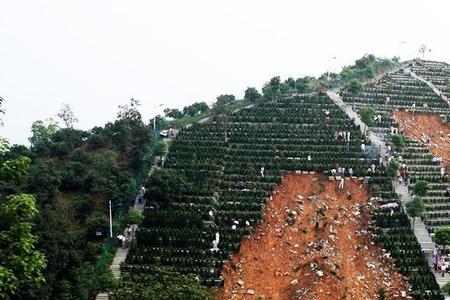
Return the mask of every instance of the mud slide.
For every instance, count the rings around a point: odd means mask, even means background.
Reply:
[[[420,114],[413,114],[409,112],[399,111],[394,113],[394,118],[398,123],[400,128],[404,128],[404,134],[409,137],[420,142],[421,143],[427,145],[431,153],[435,156],[443,158],[443,162],[446,166],[450,166],[450,125],[442,123],[440,117],[436,115]],[[423,135],[428,135],[431,139],[430,143],[425,143],[421,140]]]
[[[329,180],[319,175],[300,175],[290,174],[285,177],[283,184],[279,185],[265,208],[263,221],[250,238],[243,241],[240,251],[234,255],[233,259],[225,264],[222,274],[226,285],[216,299],[358,299],[377,299],[379,293],[384,293],[387,299],[404,299],[409,288],[405,278],[396,272],[391,261],[383,256],[382,248],[373,244],[371,235],[366,230],[370,221],[369,211],[371,206],[368,202],[368,193],[359,180],[346,181],[344,191],[337,190],[338,182]]]

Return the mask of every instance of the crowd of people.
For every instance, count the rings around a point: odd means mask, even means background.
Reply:
[[[450,258],[443,249],[435,249],[434,252],[434,263],[435,271],[441,274],[442,278],[443,276],[444,278],[445,274],[450,272]]]

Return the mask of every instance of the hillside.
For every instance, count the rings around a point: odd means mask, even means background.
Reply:
[[[100,291],[111,299],[221,299],[445,299],[441,289],[450,276],[434,271],[437,247],[433,239],[443,246],[450,244],[445,232],[450,225],[449,180],[434,156],[442,156],[444,166],[448,161],[448,117],[450,113],[448,98],[449,66],[445,63],[417,60],[402,62],[366,55],[338,73],[326,73],[319,77],[287,78],[273,77],[260,89],[247,87],[243,100],[229,94],[219,95],[212,107],[198,101],[181,109],[165,109],[165,116],[157,116],[145,125],[138,110],[139,103],[132,99],[129,105],[120,106],[116,121],[86,131],[75,129],[69,121],[65,129],[52,122],[35,121],[32,128],[31,147],[13,146],[1,156],[1,195],[9,202],[15,194],[35,199],[35,210],[27,219],[32,248],[45,258],[41,265],[43,281],[36,282],[32,290],[19,290],[15,299],[91,299]],[[119,236],[129,224],[138,224],[136,238],[127,242],[128,253],[117,282],[108,269],[118,240],[109,241],[108,201],[113,204],[113,237]],[[142,185],[144,212],[128,211]],[[15,228],[4,211],[6,228]],[[159,139],[172,134],[169,145]],[[422,141],[424,134],[431,138],[431,142]]]
[[[115,121],[88,131],[77,130],[71,127],[61,128],[54,123],[35,122],[32,129],[31,148],[15,145],[2,158],[2,163],[20,160],[24,157],[31,157],[28,175],[20,180],[20,184],[12,185],[8,182],[2,181],[1,194],[9,194],[13,191],[33,194],[36,199],[37,216],[35,217],[33,230],[38,240],[36,247],[46,258],[46,267],[43,273],[45,281],[38,290],[23,290],[23,299],[89,299],[100,290],[110,289],[114,281],[109,270],[109,265],[114,248],[115,241],[108,243],[109,230],[108,201],[121,206],[114,209],[114,232],[120,232],[126,224],[128,207],[134,202],[134,197],[139,185],[147,171],[150,163],[147,159],[151,139],[148,127],[141,122],[140,114],[131,106],[125,106]]]

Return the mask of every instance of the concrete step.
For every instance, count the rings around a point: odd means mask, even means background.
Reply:
[[[100,293],[96,296],[95,300],[109,300],[109,294],[107,293]]]

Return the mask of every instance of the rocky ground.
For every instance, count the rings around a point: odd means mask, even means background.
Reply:
[[[367,191],[358,180],[346,181],[344,191],[337,190],[338,181],[331,181],[319,175],[302,175],[290,174],[285,177],[283,184],[279,185],[265,209],[263,221],[250,237],[243,242],[240,251],[234,255],[233,259],[224,265],[223,274],[225,285],[217,299],[376,299],[381,290],[385,291],[386,299],[405,299],[410,298],[407,294],[409,286],[405,278],[396,272],[391,261],[379,246],[374,245],[371,234],[367,230],[370,220],[369,213],[371,206]]]
[[[394,114],[395,119],[398,123],[400,128],[404,128],[404,134],[412,139],[416,140],[423,144],[427,145],[433,155],[443,158],[443,162],[446,166],[450,166],[450,125],[442,123],[440,117],[436,115],[420,114],[413,114],[409,112],[399,111]],[[422,140],[423,135],[426,135],[430,137],[431,141],[427,143]]]

